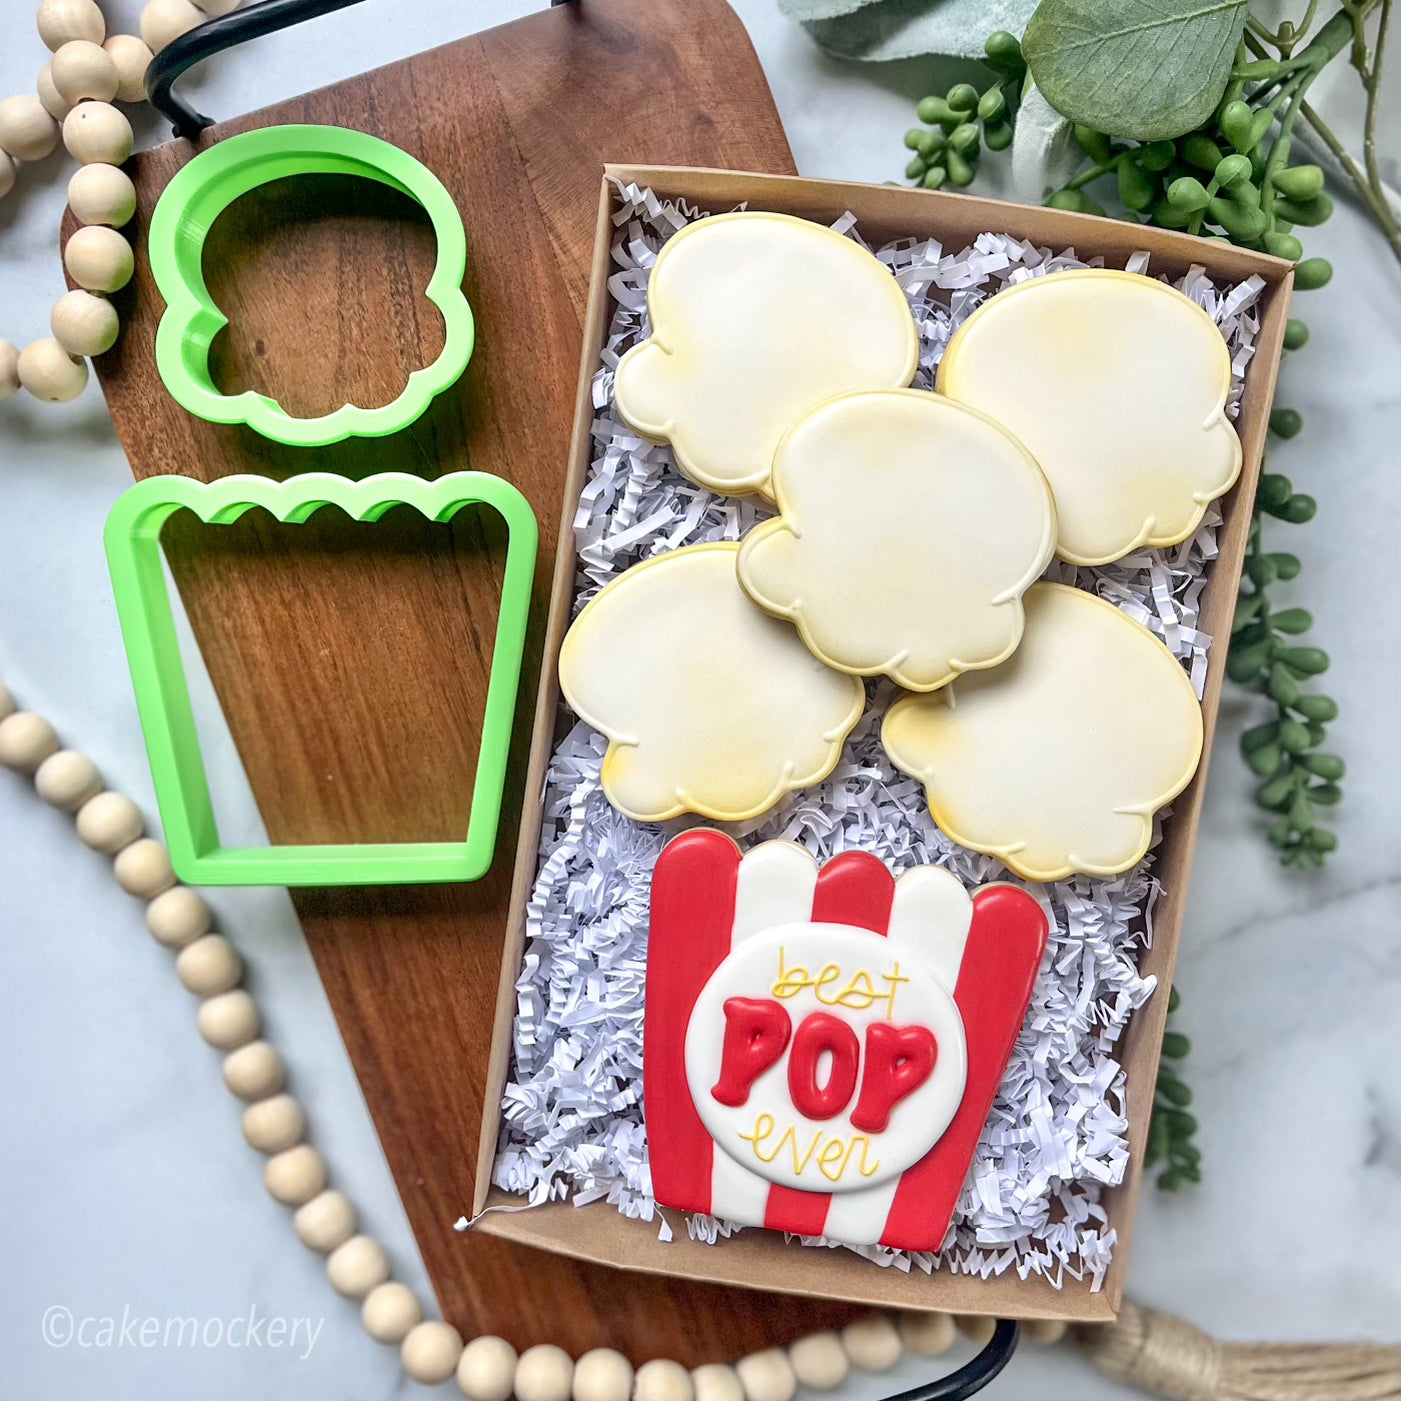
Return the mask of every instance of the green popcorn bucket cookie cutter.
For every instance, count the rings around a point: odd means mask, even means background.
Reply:
[[[466,235],[458,209],[446,188],[424,164],[388,142],[348,128],[307,124],[268,127],[229,137],[197,155],[173,177],[158,200],[148,231],[148,254],[156,284],[167,305],[156,335],[157,370],[170,393],[189,412],[212,423],[244,424],[264,437],[291,446],[324,446],[352,436],[385,436],[410,426],[438,395],[458,380],[472,356],[475,334],[473,314],[461,287],[466,267]],[[212,342],[229,321],[208,293],[201,260],[207,235],[221,214],[241,196],[262,185],[301,174],[349,175],[374,180],[408,196],[428,213],[437,242],[437,262],[425,293],[442,314],[446,336],[437,360],[412,372],[402,393],[390,403],[373,409],[349,404],[316,418],[290,416],[275,399],[253,390],[225,396],[213,382],[208,361]]]
[[[537,519],[523,494],[513,484],[489,473],[467,471],[428,481],[407,474],[387,473],[355,481],[325,473],[300,474],[280,483],[254,475],[233,475],[208,484],[183,476],[155,476],[135,484],[118,499],[106,521],[104,541],[118,614],[163,827],[174,870],[186,884],[216,886],[345,886],[477,881],[489,870],[494,854],[526,636],[538,542]],[[446,522],[468,505],[492,506],[507,525],[507,552],[467,830],[462,842],[384,843],[223,847],[220,841],[163,566],[160,532],[173,513],[186,507],[207,525],[228,525],[256,506],[283,523],[299,525],[325,506],[339,506],[353,521],[374,522],[395,506],[408,505],[432,521]]]

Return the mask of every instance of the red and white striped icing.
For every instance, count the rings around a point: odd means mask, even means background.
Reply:
[[[644,1052],[644,1089],[653,1189],[660,1204],[803,1235],[910,1250],[940,1249],[976,1145],[1027,1007],[1047,935],[1046,919],[1035,899],[1017,887],[996,884],[971,893],[941,867],[918,867],[895,880],[879,858],[848,852],[822,865],[794,843],[766,842],[743,856],[732,840],[711,829],[694,829],[668,843],[653,873]],[[736,995],[773,1003],[780,947],[786,968],[814,974],[826,964],[841,968],[821,999],[812,987],[783,984],[782,1005],[794,1032],[780,1058],[722,1103],[715,1095],[726,1023],[725,1002]],[[851,1092],[837,1110],[810,1119],[794,1105],[788,1076],[802,1026],[815,1012],[844,1021],[865,1045]],[[879,1078],[867,1031],[877,1021],[937,1045],[931,1071],[891,1109],[884,1129],[858,1132],[849,1119],[870,1075]],[[875,986],[896,988],[886,1006],[833,1005],[832,997],[858,970]],[[760,1144],[739,1138],[764,1114],[773,1130]],[[828,1149],[839,1178],[819,1166],[820,1147],[835,1140],[847,1151]],[[814,1082],[833,1084],[833,1056],[825,1052]]]

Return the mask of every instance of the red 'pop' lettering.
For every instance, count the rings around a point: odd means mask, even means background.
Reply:
[[[725,1001],[723,1009],[726,1021],[723,1039],[720,1075],[710,1093],[719,1104],[735,1108],[744,1104],[755,1081],[781,1057],[792,1035],[791,1021],[785,1008],[775,1000],[732,997]]]
[[[886,1130],[894,1106],[925,1083],[933,1071],[937,1055],[937,1044],[931,1029],[921,1026],[897,1027],[876,1021],[866,1028],[866,1057],[860,1098],[850,1117],[851,1126],[863,1132],[880,1133]]]
[[[829,1013],[813,1013],[801,1023],[794,1038],[788,1064],[788,1086],[791,1099],[798,1112],[811,1120],[824,1120],[834,1117],[849,1103],[856,1088],[860,1051],[856,1034],[846,1022]],[[819,1064],[824,1053],[828,1054],[830,1061],[825,1086],[818,1083]]]

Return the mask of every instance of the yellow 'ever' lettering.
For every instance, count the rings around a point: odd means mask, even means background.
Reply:
[[[857,1170],[862,1177],[870,1177],[879,1169],[880,1161],[868,1162],[869,1138],[863,1134],[855,1134],[848,1139],[841,1136],[829,1136],[822,1130],[815,1130],[804,1148],[800,1146],[794,1126],[787,1127],[770,1149],[767,1145],[776,1133],[776,1123],[773,1115],[761,1112],[756,1118],[753,1133],[740,1133],[740,1139],[749,1143],[756,1157],[762,1162],[771,1163],[786,1149],[790,1155],[794,1176],[801,1176],[810,1161],[814,1160],[818,1170],[831,1182],[841,1181],[855,1156]]]

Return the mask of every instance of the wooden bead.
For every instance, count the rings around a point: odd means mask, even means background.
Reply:
[[[872,1314],[853,1321],[841,1331],[841,1341],[850,1359],[856,1366],[869,1371],[885,1371],[895,1365],[901,1355],[902,1347],[896,1328],[888,1316],[881,1314]]]
[[[150,48],[139,36],[130,34],[117,34],[107,37],[102,46],[115,65],[118,75],[117,100],[126,103],[138,103],[145,100],[145,75],[153,56]]]
[[[454,1376],[463,1348],[461,1335],[453,1326],[441,1321],[424,1321],[415,1325],[404,1338],[401,1347],[401,1360],[404,1370],[410,1378],[424,1385],[436,1385]]]
[[[101,45],[87,40],[73,40],[61,46],[55,53],[50,65],[50,73],[54,86],[62,97],[74,104],[86,100],[108,102],[116,97],[120,78],[114,61]]]
[[[94,0],[41,0],[37,15],[37,25],[41,39],[51,51],[55,51],[64,44],[76,40],[86,40],[100,45],[105,35],[105,22],[101,11]]]
[[[232,1051],[257,1039],[261,1028],[258,1008],[250,994],[245,989],[234,989],[209,998],[202,1003],[197,1014],[197,1024],[201,1037],[208,1044],[219,1050]]]
[[[56,148],[59,126],[36,95],[20,94],[0,100],[0,148],[16,159],[23,161],[40,161]]]
[[[897,1325],[903,1345],[912,1352],[922,1356],[935,1356],[944,1354],[954,1343],[956,1331],[952,1317],[948,1314],[918,1311],[907,1311],[897,1316]]]
[[[212,925],[212,913],[207,904],[197,892],[185,886],[177,886],[151,899],[146,912],[146,924],[149,931],[161,944],[173,948],[182,948],[208,933]]]
[[[219,17],[237,10],[244,0],[193,0],[197,7],[208,17]]]
[[[76,819],[77,834],[84,844],[97,851],[114,855],[142,836],[144,824],[139,810],[133,801],[124,795],[108,791],[101,792],[90,798],[78,809]]]
[[[96,765],[86,756],[71,750],[59,750],[45,759],[36,772],[34,780],[37,793],[46,802],[65,811],[75,811],[102,790],[102,780]]]
[[[310,1201],[325,1189],[327,1177],[326,1165],[322,1156],[314,1147],[303,1143],[270,1157],[264,1169],[265,1186],[270,1195],[281,1204],[299,1207]]]
[[[634,1401],[694,1401],[694,1384],[689,1371],[678,1363],[668,1359],[654,1359],[645,1363],[636,1370],[633,1393]]]
[[[111,293],[120,290],[131,278],[134,266],[134,258],[131,246],[123,236],[114,229],[99,225],[93,225],[75,229],[64,248],[64,263],[69,273],[78,284],[89,291]]]
[[[568,1354],[560,1347],[550,1344],[537,1344],[525,1350],[518,1359],[515,1370],[514,1391],[517,1401],[569,1401],[572,1387],[573,1364]]]
[[[13,189],[17,180],[18,165],[6,152],[0,151],[0,199],[10,193]]]
[[[17,711],[13,695],[7,687],[0,681],[0,721]],[[0,341],[0,347],[9,346],[8,342]],[[9,349],[15,349],[11,345]]]
[[[74,289],[62,295],[51,310],[50,323],[54,338],[69,354],[79,357],[102,354],[114,344],[120,331],[117,312],[110,302],[87,291]]]
[[[820,1332],[796,1341],[789,1347],[789,1360],[796,1378],[802,1386],[819,1390],[830,1390],[841,1385],[849,1373],[850,1362],[838,1336],[833,1332]]]
[[[57,123],[61,123],[71,109],[73,104],[64,99],[54,86],[51,63],[46,63],[41,69],[36,79],[36,93],[41,103],[49,114]]]
[[[986,1316],[956,1315],[955,1322],[957,1329],[964,1337],[980,1346],[985,1346],[991,1339],[995,1330],[996,1322],[994,1318]]]
[[[64,119],[62,126],[64,143],[71,156],[82,164],[98,162],[121,166],[132,152],[133,134],[130,123],[124,114],[108,102],[86,101],[74,107]]]
[[[247,1101],[258,1101],[275,1095],[284,1088],[286,1075],[284,1062],[277,1050],[264,1040],[257,1040],[233,1051],[224,1059],[223,1076],[227,1088],[238,1097]]]
[[[457,1368],[457,1381],[460,1392],[470,1401],[507,1401],[512,1396],[517,1360],[516,1351],[505,1339],[486,1334],[471,1340],[465,1347]]]
[[[724,1364],[705,1364],[694,1369],[691,1374],[694,1388],[694,1401],[744,1401],[744,1392],[734,1368]]]
[[[596,1348],[581,1356],[575,1366],[572,1385],[573,1401],[630,1401],[634,1377],[634,1370],[629,1360],[616,1350],[608,1348]]]
[[[68,187],[68,204],[74,215],[83,225],[98,224],[118,228],[128,223],[134,214],[136,205],[135,187],[129,176],[118,167],[101,162],[78,167],[71,178]]]
[[[204,998],[216,996],[236,988],[242,977],[243,967],[241,958],[230,942],[220,934],[210,933],[190,943],[179,954],[176,960],[177,976],[188,991]]]
[[[43,402],[56,403],[67,402],[77,397],[87,385],[89,370],[85,361],[68,353],[53,337],[33,341],[21,351],[17,363],[17,372],[21,385],[33,396]]]
[[[1021,1321],[1021,1337],[1034,1344],[1049,1345],[1060,1342],[1067,1334],[1067,1324],[1064,1320],[1052,1319],[1032,1319]]]
[[[389,1260],[382,1246],[371,1238],[362,1234],[353,1236],[332,1252],[327,1261],[327,1278],[336,1292],[347,1298],[361,1299],[377,1286],[388,1279],[391,1271]]]
[[[741,1359],[734,1365],[747,1401],[791,1401],[797,1390],[797,1381],[794,1369],[785,1350],[776,1347],[759,1351]]]
[[[57,734],[47,720],[32,712],[14,711],[0,721],[0,764],[20,772],[33,774],[48,757],[57,752],[59,745]]]
[[[160,841],[148,837],[135,841],[118,853],[114,860],[114,875],[120,887],[127,893],[140,898],[150,900],[169,889],[176,883],[167,848]]]
[[[8,399],[20,389],[20,383],[18,369],[20,352],[18,348],[6,340],[0,339],[0,400]],[[3,180],[3,168],[8,161],[7,157],[0,161],[0,180]],[[8,713],[0,710],[0,716]],[[13,171],[13,162],[8,163]]]
[[[305,1115],[301,1105],[293,1096],[284,1093],[274,1095],[249,1105],[243,1114],[242,1127],[245,1139],[251,1147],[265,1154],[281,1152],[301,1141],[306,1127]]]
[[[418,1298],[408,1286],[391,1280],[377,1286],[366,1295],[362,1305],[361,1320],[366,1332],[376,1341],[397,1346],[422,1319],[422,1306]]]
[[[357,1217],[354,1207],[343,1194],[332,1189],[321,1191],[301,1205],[295,1215],[294,1226],[299,1240],[309,1248],[327,1255],[354,1235],[357,1228]]]
[[[139,27],[141,38],[153,53],[157,53],[178,37],[205,21],[206,16],[188,0],[148,0],[140,14]]]

